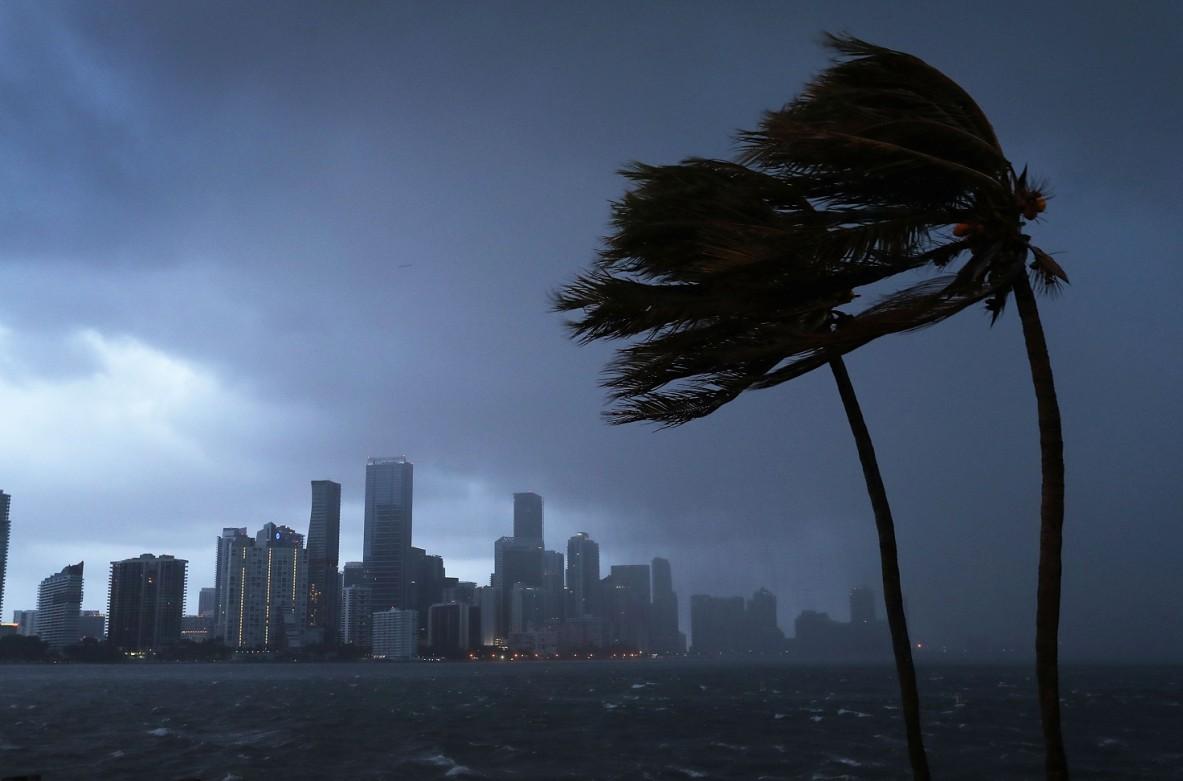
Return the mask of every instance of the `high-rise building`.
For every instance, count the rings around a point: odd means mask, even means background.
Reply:
[[[364,583],[355,583],[345,587],[342,592],[342,603],[340,633],[341,643],[369,649],[372,638],[372,588]]]
[[[13,622],[18,625],[18,634],[25,636],[32,636],[37,634],[36,620],[37,614],[37,610],[16,610],[13,614]]]
[[[497,636],[505,638],[510,630],[512,590],[516,584],[534,588],[541,588],[543,579],[543,547],[541,539],[531,538],[501,537],[495,543],[495,555],[493,579],[493,585],[497,592],[499,605],[496,628]]]
[[[410,551],[409,564],[408,605],[417,612],[417,617],[420,624],[418,628],[418,636],[426,642],[428,614],[430,606],[444,601],[443,592],[448,580],[442,556],[426,554],[426,550],[411,546]]]
[[[203,642],[209,640],[212,624],[211,617],[198,615],[187,615],[181,617],[181,639],[193,642]]]
[[[372,458],[367,462],[364,523],[363,558],[370,583],[373,589],[373,606],[375,611],[408,607],[409,563],[412,533],[413,483],[413,464],[404,457],[394,458]]]
[[[691,627],[693,652],[697,654],[715,655],[742,652],[746,643],[747,627],[744,597],[717,597],[705,595],[691,595]]]
[[[652,560],[652,649],[662,653],[685,653],[686,637],[679,630],[678,605],[677,594],[673,591],[671,569],[669,561],[663,558],[657,557]]]
[[[345,588],[356,585],[367,585],[365,566],[363,562],[347,562],[342,569],[341,576],[341,587]]]
[[[287,527],[269,523],[264,525],[255,538],[235,534],[229,535],[227,546],[219,548],[224,572],[218,585],[218,602],[215,636],[223,638],[227,646],[245,649],[281,649],[303,645],[307,606],[307,556],[302,535]]]
[[[2,615],[5,589],[7,561],[11,528],[10,515],[11,496],[0,489],[0,615]]]
[[[106,632],[107,616],[96,610],[80,610],[78,622],[80,639],[91,638],[101,641],[106,637]]]
[[[431,605],[429,613],[427,643],[434,655],[449,658],[457,658],[463,656],[466,652],[480,644],[480,608],[472,605],[456,603]]]
[[[520,582],[515,582],[510,590],[509,634],[540,630],[547,624],[544,617],[544,591],[538,587],[527,586]]]
[[[233,644],[225,633],[225,629],[235,618],[222,609],[237,605],[237,597],[231,600],[225,592],[233,572],[237,571],[237,567],[231,566],[231,562],[238,563],[243,548],[253,543],[245,527],[226,527],[217,539],[214,609],[214,624],[213,637],[227,638],[227,644]]]
[[[83,590],[83,576],[84,562],[64,567],[60,572],[41,580],[38,593],[37,624],[39,637],[53,650],[59,650],[64,647],[78,642],[81,638],[78,622]]]
[[[341,485],[329,480],[313,480],[311,484],[312,492],[309,531],[307,541],[308,569],[308,626],[320,633],[322,642],[329,645],[334,644],[336,638],[338,597],[337,592],[340,525]]]
[[[603,612],[609,645],[616,645],[648,652],[651,647],[650,634],[651,578],[649,565],[612,565],[609,576],[603,580]]]
[[[204,617],[211,619],[211,624],[216,612],[216,588],[212,587],[202,587],[199,592],[198,615]]]
[[[372,631],[371,656],[376,659],[387,659],[408,660],[416,657],[418,621],[414,610],[391,609],[375,611],[372,616]]]
[[[480,633],[479,646],[494,646],[499,638],[504,640],[504,636],[497,635],[498,594],[497,589],[491,586],[486,586],[475,589],[474,602],[479,609],[480,621]]]
[[[865,586],[858,586],[850,590],[849,598],[850,610],[850,623],[856,625],[860,624],[867,625],[875,623],[875,593],[869,588]]]
[[[569,539],[567,551],[567,588],[573,592],[575,615],[568,618],[599,614],[598,600],[600,588],[600,575],[599,546],[585,532],[580,532]]]
[[[565,617],[566,596],[564,584],[564,557],[562,553],[555,551],[544,551],[543,558],[543,578],[544,606],[543,611],[546,622],[554,624],[560,623]]]
[[[136,558],[111,563],[108,612],[109,620],[108,637],[112,645],[127,650],[154,650],[180,641],[187,582],[187,561],[168,555],[143,554]]]
[[[513,537],[521,539],[533,539],[542,542],[543,538],[543,501],[540,495],[530,492],[514,493],[514,512]]]

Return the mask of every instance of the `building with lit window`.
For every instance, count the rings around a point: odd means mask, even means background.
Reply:
[[[267,523],[253,539],[230,529],[231,534],[220,538],[218,600],[215,636],[222,638],[227,646],[241,650],[254,649],[280,650],[303,645],[307,616],[308,568],[303,536],[288,527]]]
[[[187,582],[187,561],[168,555],[143,554],[139,557],[111,563],[108,612],[109,619],[108,638],[113,645],[126,650],[149,651],[180,641]]]
[[[38,589],[37,632],[41,640],[47,643],[51,650],[59,650],[80,640],[79,619],[83,590],[83,579],[84,562],[67,566],[59,572],[42,580]]]

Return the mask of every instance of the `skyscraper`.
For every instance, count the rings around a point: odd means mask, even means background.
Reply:
[[[650,625],[651,601],[650,597],[651,577],[649,565],[612,565],[610,576],[603,581],[603,605],[609,644],[645,651],[652,649]]]
[[[212,587],[202,587],[199,592],[198,615],[212,620],[216,613],[216,588]]]
[[[37,630],[39,637],[55,651],[78,642],[81,636],[79,632],[79,617],[82,598],[84,562],[64,567],[60,572],[45,578],[40,584],[38,593]]]
[[[498,608],[496,631],[499,637],[506,638],[510,630],[512,589],[516,584],[539,589],[543,584],[543,549],[541,539],[533,538],[501,537],[495,543],[495,555],[493,585],[497,592]]]
[[[677,596],[672,587],[672,576],[669,560],[659,557],[652,559],[652,644],[653,650],[665,653],[685,653],[685,636],[679,631],[678,606]]]
[[[407,597],[412,527],[413,481],[413,465],[404,457],[394,458],[373,458],[368,461],[366,471],[363,559],[373,592],[373,610],[378,611],[409,607]]]
[[[575,615],[570,618],[590,615],[597,615],[599,610],[598,600],[600,587],[599,546],[584,532],[580,532],[569,539],[567,553],[567,588],[573,592]]]
[[[543,538],[543,501],[540,495],[530,492],[514,493],[514,516],[513,537],[520,539],[533,539],[541,542]]]
[[[251,540],[245,527],[226,527],[217,540],[214,609],[214,623],[213,638],[227,638],[227,644],[231,644],[225,632],[232,618],[224,609],[237,605],[237,597],[231,599],[226,591],[232,576],[240,568],[230,565],[237,564],[242,556],[242,548],[249,545]]]
[[[544,611],[545,620],[549,623],[560,623],[565,617],[564,557],[562,553],[555,551],[544,551],[543,566]]]
[[[332,645],[335,641],[337,622],[336,613],[338,601],[337,589],[338,579],[337,570],[339,553],[341,484],[327,480],[313,480],[311,484],[312,491],[311,510],[307,543],[308,567],[308,625],[321,633],[323,642]]]
[[[418,622],[415,610],[392,609],[374,612],[372,616],[372,634],[371,651],[374,659],[394,659],[407,660],[415,658],[417,643],[416,639]]]
[[[219,549],[224,571],[218,586],[218,620],[214,636],[222,637],[227,645],[236,648],[278,648],[302,646],[307,613],[307,555],[303,545],[303,536],[288,527],[267,523],[254,538],[233,534],[223,538],[228,543]]]
[[[342,605],[340,627],[342,643],[368,649],[372,639],[372,588],[363,582],[344,586],[342,593]]]
[[[10,512],[11,496],[0,490],[0,615],[3,615],[3,605],[5,589],[6,573],[10,534]]]
[[[850,619],[852,625],[869,625],[875,623],[875,593],[869,588],[865,586],[859,586],[851,589],[849,596],[850,612]]]
[[[180,641],[187,580],[187,561],[164,555],[143,554],[137,558],[111,562],[107,635],[112,644],[125,650],[153,650]]]

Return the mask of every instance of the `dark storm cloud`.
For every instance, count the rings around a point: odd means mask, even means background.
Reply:
[[[1074,286],[1043,305],[1065,416],[1069,475],[1064,653],[1179,655],[1179,614],[1161,595],[1177,591],[1179,426],[1170,415],[1181,375],[1177,218],[1181,103],[1171,84],[1183,20],[1174,4],[1140,4],[1133,11],[1023,4],[989,16],[946,7],[744,5],[360,4],[7,4],[0,8],[3,202],[0,206],[0,393],[25,412],[25,434],[39,434],[37,469],[22,466],[29,443],[7,436],[0,446],[0,487],[14,494],[14,548],[55,533],[136,552],[178,550],[194,560],[193,586],[210,580],[212,538],[223,525],[305,524],[308,479],[330,476],[346,484],[345,558],[359,557],[361,472],[365,456],[406,452],[417,464],[416,542],[486,574],[494,535],[507,532],[511,491],[536,490],[546,495],[550,544],[584,527],[605,545],[605,564],[669,555],[684,603],[692,592],[743,593],[765,584],[781,596],[782,624],[803,607],[844,612],[845,589],[877,578],[876,548],[860,473],[831,380],[822,374],[742,398],[710,419],[667,433],[602,425],[596,375],[610,351],[568,344],[546,297],[592,258],[625,162],[727,154],[734,131],[787,100],[826,62],[816,43],[820,30],[844,30],[921,55],[961,81],[989,112],[1011,157],[1053,180],[1056,197],[1038,234],[1042,246],[1061,251]],[[896,508],[908,601],[918,636],[954,643],[975,632],[1027,644],[1032,616],[1038,488],[1034,409],[1017,323],[1010,312],[996,327],[970,312],[930,332],[886,341],[850,358]],[[109,464],[76,466],[72,486],[51,488],[44,470],[74,449],[47,400],[89,413],[78,425],[117,452]],[[5,610],[29,605],[32,586],[65,550],[19,567]],[[87,604],[102,602],[92,579]],[[120,425],[96,428],[106,412]]]

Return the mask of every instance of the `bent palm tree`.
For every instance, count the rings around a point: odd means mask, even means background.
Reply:
[[[870,258],[850,259],[845,251],[832,249],[833,237],[812,223],[813,208],[790,186],[764,174],[719,161],[699,160],[661,168],[638,166],[626,174],[640,185],[615,207],[616,228],[597,270],[581,277],[556,296],[556,309],[584,311],[583,318],[569,325],[580,340],[649,336],[621,351],[607,382],[620,406],[608,413],[612,422],[653,421],[673,426],[709,414],[744,390],[766,380],[778,364],[843,326],[835,307],[852,301],[852,288],[876,280],[891,268]],[[824,361],[831,366],[857,447],[878,531],[886,608],[899,680],[911,763],[916,779],[930,778],[920,728],[918,693],[904,613],[893,520],[868,429],[840,352],[823,350]]]
[[[757,131],[741,135],[746,147],[739,163],[699,160],[663,167],[635,166],[625,173],[639,185],[614,207],[615,229],[595,268],[556,296],[556,309],[584,311],[569,327],[583,341],[607,338],[639,339],[620,351],[605,380],[616,406],[607,413],[611,422],[652,421],[674,426],[710,413],[747,389],[773,387],[828,363],[847,401],[840,356],[879,337],[932,325],[982,300],[997,319],[1011,291],[1017,299],[1038,405],[1043,472],[1036,654],[1048,778],[1067,779],[1068,771],[1060,732],[1057,652],[1063,507],[1063,467],[1059,417],[1046,345],[1024,264],[1030,253],[1036,283],[1050,289],[1067,277],[1021,230],[1045,208],[1044,196],[1008,163],[984,113],[954,81],[915,57],[848,38],[828,38],[840,60],[817,77],[793,103],[767,115]],[[965,253],[968,257],[958,270],[900,289],[854,315],[831,315],[833,308],[849,302],[855,289],[918,268],[946,269]],[[906,641],[901,604],[892,625],[914,775],[926,776],[910,657],[897,653]],[[850,415],[880,531],[889,530],[872,451],[855,415]],[[881,546],[889,619],[896,608],[889,593],[895,545]]]

